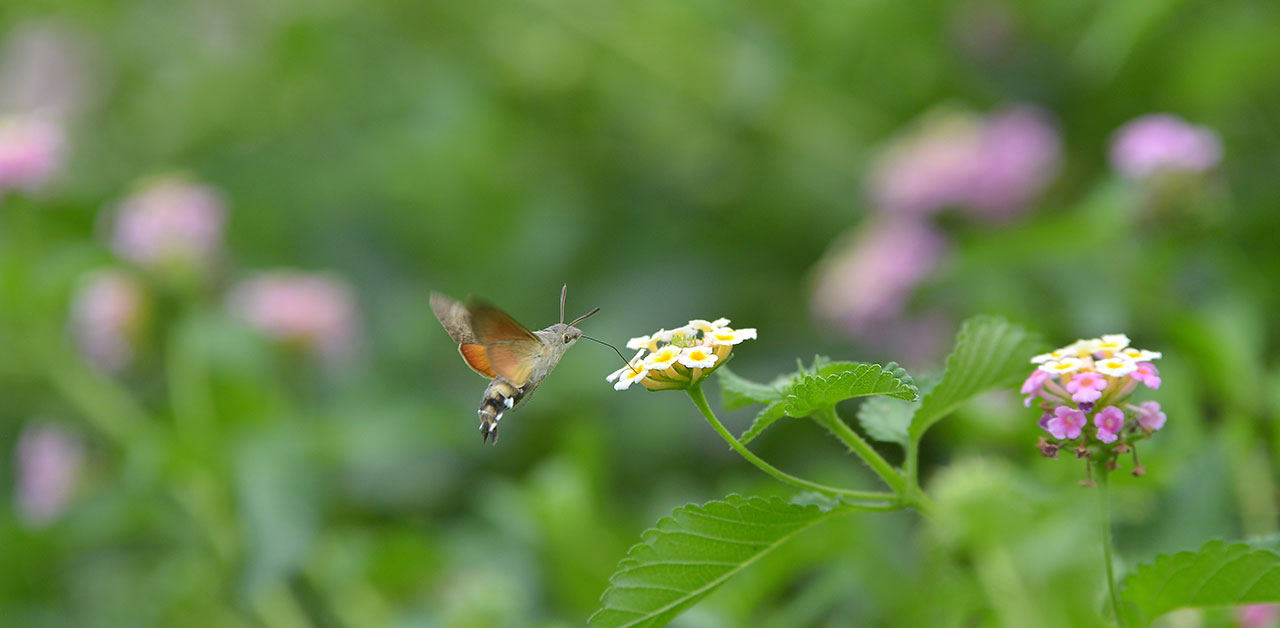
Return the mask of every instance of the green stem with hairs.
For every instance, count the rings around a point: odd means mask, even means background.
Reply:
[[[830,495],[835,495],[857,500],[886,502],[890,509],[897,509],[903,506],[900,496],[892,493],[845,489],[823,485],[788,474],[774,467],[749,450],[728,431],[714,414],[708,404],[700,384],[693,384],[686,392],[712,427],[729,445],[733,450],[764,472],[784,483]]]
[[[844,443],[854,453],[864,460],[878,476],[896,492],[900,495],[905,495],[909,492],[906,478],[886,461],[861,437],[839,418],[834,407],[827,407],[818,411],[812,418]]]
[[[1122,608],[1119,598],[1113,568],[1109,491],[1109,470],[1104,460],[1093,462],[1095,469],[1099,510],[1099,520],[1101,528],[1103,553],[1105,572],[1111,605],[1115,620],[1119,626],[1125,627],[1129,625]]]

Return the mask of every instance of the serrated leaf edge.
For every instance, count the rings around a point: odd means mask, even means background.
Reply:
[[[617,587],[629,588],[634,585],[617,585],[614,580],[619,573],[646,564],[633,557],[636,551],[647,546],[651,547],[649,540],[652,535],[668,533],[661,530],[661,525],[675,523],[677,514],[683,512],[723,519],[701,512],[712,504],[721,503],[737,508],[755,503],[762,503],[781,508],[799,508],[801,512],[813,510],[817,515],[814,519],[770,543],[749,559],[740,563],[724,562],[723,566],[735,565],[729,571],[674,601],[618,628],[629,628],[671,609],[706,592],[713,590],[738,573],[794,536],[827,518],[845,512],[838,508],[824,510],[816,505],[800,505],[784,501],[779,497],[766,498],[758,496],[745,497],[732,493],[721,500],[714,500],[700,504],[687,504],[676,509],[641,534],[641,541],[632,546],[609,579],[609,585],[599,598],[601,605],[587,620],[588,626],[597,615],[607,610],[619,610],[604,606],[605,597]],[[744,520],[737,522],[726,520],[732,523],[749,523]],[[680,564],[669,561],[662,561],[666,564]],[[752,525],[771,525],[766,523]]]

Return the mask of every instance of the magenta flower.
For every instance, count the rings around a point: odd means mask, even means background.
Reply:
[[[1150,431],[1156,431],[1161,429],[1164,425],[1166,421],[1166,416],[1158,402],[1154,401],[1149,401],[1141,403],[1137,412],[1137,423],[1143,428]]]
[[[1020,389],[1021,394],[1028,395],[1024,402],[1024,407],[1029,407],[1041,390],[1044,384],[1050,377],[1050,373],[1037,369],[1025,381]]]
[[[30,192],[39,188],[60,169],[65,160],[65,134],[58,124],[33,115],[0,119],[0,194],[7,189],[19,189]]]
[[[221,249],[225,209],[219,194],[210,187],[173,177],[151,181],[120,204],[112,238],[112,248],[122,257],[152,270],[170,268],[174,266],[202,269],[212,266]]]
[[[913,220],[890,220],[872,224],[864,229],[857,240],[840,248],[821,265],[813,299],[815,312],[821,317],[857,336],[873,334],[901,314],[915,286],[929,275],[943,255],[946,245],[942,236],[921,222]]]
[[[41,527],[54,521],[65,509],[72,497],[83,457],[82,445],[74,435],[54,425],[35,421],[24,428],[17,440],[15,458],[16,474],[15,506],[20,517],[31,527]]]
[[[1107,387],[1106,378],[1097,372],[1083,372],[1075,375],[1066,385],[1067,392],[1072,393],[1072,400],[1078,402],[1093,402],[1101,398],[1101,391]]]
[[[1120,128],[1115,134],[1111,145],[1110,156],[1113,167],[1129,178],[1142,179],[1159,172],[1183,172],[1196,173],[1206,171],[1218,164],[1222,156],[1221,142],[1214,132],[1206,128],[1189,124],[1180,118],[1169,114],[1150,114],[1131,121]]]
[[[1094,423],[1097,428],[1096,437],[1103,443],[1110,443],[1116,440],[1124,425],[1124,412],[1115,406],[1107,406],[1095,415],[1094,419]]]
[[[142,286],[130,276],[117,271],[99,271],[89,276],[72,297],[69,322],[70,332],[78,348],[88,361],[100,368],[109,371],[117,371],[132,362],[135,342],[145,318],[146,303]]]
[[[1142,383],[1152,389],[1158,389],[1162,382],[1157,368],[1150,362],[1139,362],[1136,369],[1130,376],[1134,379]]]
[[[233,313],[268,337],[287,345],[318,354],[332,362],[345,357],[353,347],[356,335],[357,317],[353,296],[348,286],[342,282],[320,275],[297,272],[278,271],[258,276],[237,286],[230,295],[229,306]]]
[[[1087,418],[1082,411],[1066,406],[1058,406],[1054,411],[1054,417],[1047,421],[1046,428],[1056,439],[1074,439],[1080,437],[1082,430],[1087,424]]]

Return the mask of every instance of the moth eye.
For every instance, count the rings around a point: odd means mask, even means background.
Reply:
[[[563,339],[565,343],[571,342],[570,341],[570,337],[568,334],[564,334]]]

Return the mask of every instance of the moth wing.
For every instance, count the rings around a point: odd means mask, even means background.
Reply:
[[[535,334],[501,310],[484,302],[473,302],[469,309],[472,329],[479,344],[483,344],[490,369],[517,387],[523,387],[528,381],[543,349],[543,343]]]
[[[541,347],[541,341],[534,333],[500,309],[482,301],[474,301],[468,309],[470,317],[470,328],[479,344],[488,345],[500,342],[529,342],[536,346]]]
[[[473,370],[484,377],[492,379],[498,376],[491,368],[485,347],[481,345],[469,343],[463,343],[459,345],[459,351],[467,365]]]
[[[437,292],[431,292],[430,297],[430,305],[435,315],[451,338],[459,344],[475,344],[477,340],[472,330],[471,316],[467,307],[463,304]]]
[[[542,345],[540,341],[499,341],[484,347],[490,369],[518,388],[522,388],[528,382],[542,351]]]

